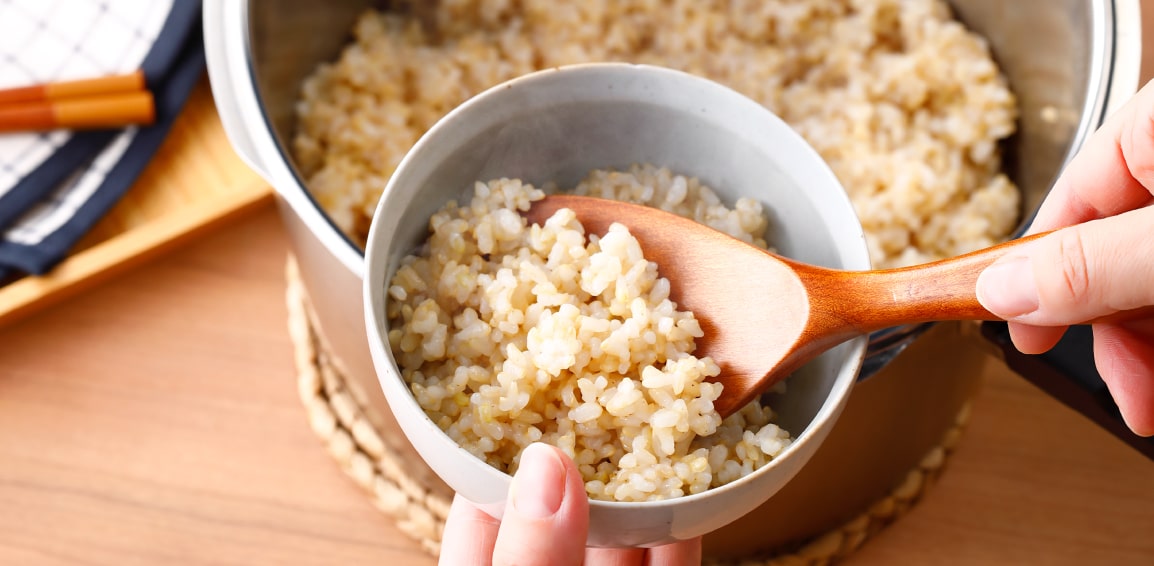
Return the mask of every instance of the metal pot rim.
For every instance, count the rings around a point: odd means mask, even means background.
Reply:
[[[251,29],[248,3],[223,0],[205,0],[204,5],[204,31],[209,74],[215,99],[230,142],[247,164],[271,182],[278,195],[309,227],[314,236],[358,279],[364,276],[364,252],[333,223],[310,193],[277,142],[272,123],[265,109],[254,73],[250,36]],[[1111,112],[1121,105],[1137,90],[1141,55],[1141,26],[1139,0],[1099,0],[1091,2],[1091,47],[1088,92],[1075,133],[1062,162],[1063,168]],[[922,324],[884,330],[871,335],[866,364],[858,379],[864,379],[874,374],[932,325]]]

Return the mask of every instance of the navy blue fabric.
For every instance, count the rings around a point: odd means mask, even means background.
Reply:
[[[175,65],[192,36],[200,33],[201,0],[173,0],[173,5],[152,47],[141,64],[141,69],[144,73],[148,88],[154,91],[160,87]]]
[[[131,186],[162,143],[193,87],[202,75],[205,63],[203,45],[199,25],[193,25],[194,33],[189,37],[177,63],[165,82],[153,93],[156,100],[157,120],[154,125],[140,129],[131,142],[123,157],[113,167],[95,192],[74,216],[53,233],[33,247],[8,241],[0,242],[0,263],[27,273],[44,274],[60,261],[83,235],[95,225]]]

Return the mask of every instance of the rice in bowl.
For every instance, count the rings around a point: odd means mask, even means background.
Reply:
[[[694,340],[703,334],[692,313],[680,311],[669,298],[670,282],[662,278],[625,227],[616,224],[604,236],[588,235],[570,210],[561,210],[542,226],[529,226],[519,213],[545,193],[518,180],[502,179],[476,184],[471,201],[462,207],[453,201],[429,220],[430,238],[419,253],[405,257],[388,287],[389,343],[404,379],[425,413],[458,444],[500,470],[514,473],[522,449],[537,440],[558,446],[576,461],[591,498],[614,501],[647,501],[698,493],[743,477],[772,460],[790,445],[790,435],[772,422],[773,410],[757,400],[723,421],[712,406],[723,385],[705,381],[720,372],[713,359],[693,357]],[[751,199],[740,199],[732,210],[724,206],[709,187],[663,168],[636,166],[625,172],[593,171],[573,192],[656,206],[699,221],[764,248],[766,220],[760,204]]]

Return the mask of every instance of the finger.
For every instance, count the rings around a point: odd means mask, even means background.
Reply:
[[[630,548],[626,549],[608,548],[588,548],[585,553],[585,559],[584,566],[639,566],[645,564],[647,549],[641,548]]]
[[[1095,132],[1062,173],[1040,208],[1030,228],[1031,233],[1051,230],[1099,218],[1108,217],[1146,205],[1154,195],[1154,80],[1145,86]]]
[[[455,496],[443,531],[439,564],[447,566],[486,566],[490,564],[500,522],[478,509],[462,497]]]
[[[1094,327],[1094,347],[1095,363],[1103,380],[1107,385],[1127,425],[1136,433],[1142,436],[1154,436],[1154,320],[1118,325],[1098,325]]]
[[[582,478],[574,463],[561,450],[536,442],[527,447],[522,453],[519,466],[510,488],[506,509],[493,551],[493,565],[543,566],[566,565],[579,566],[583,560],[588,528],[588,501]]]
[[[1147,207],[1112,217],[1065,228],[1009,253],[995,262],[979,276],[976,292],[980,303],[993,313],[1005,319],[1037,326],[1056,326],[1073,324],[1154,304],[1154,229],[1154,207]]]
[[[696,566],[702,563],[702,554],[701,537],[689,540],[675,543],[651,549],[648,554],[647,564],[654,566],[664,565],[681,566]]]
[[[1025,354],[1035,355],[1047,352],[1059,342],[1068,328],[1067,326],[1034,326],[1011,322],[1008,324],[1011,340],[1017,350]]]

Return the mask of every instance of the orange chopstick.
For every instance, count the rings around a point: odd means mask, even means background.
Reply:
[[[103,95],[124,92],[141,91],[145,90],[145,78],[142,70],[127,74],[59,82],[6,89],[0,89],[0,105],[47,100]]]
[[[55,99],[0,105],[0,132],[44,130],[61,128],[80,129],[115,128],[133,124],[151,124],[155,119],[155,108],[152,94],[147,91],[136,91],[92,96]]]
[[[154,101],[151,93],[147,91],[143,71],[138,70],[133,73],[20,87],[0,90],[0,132],[43,130],[62,128],[79,129],[112,128],[133,124],[151,124],[155,119]]]

